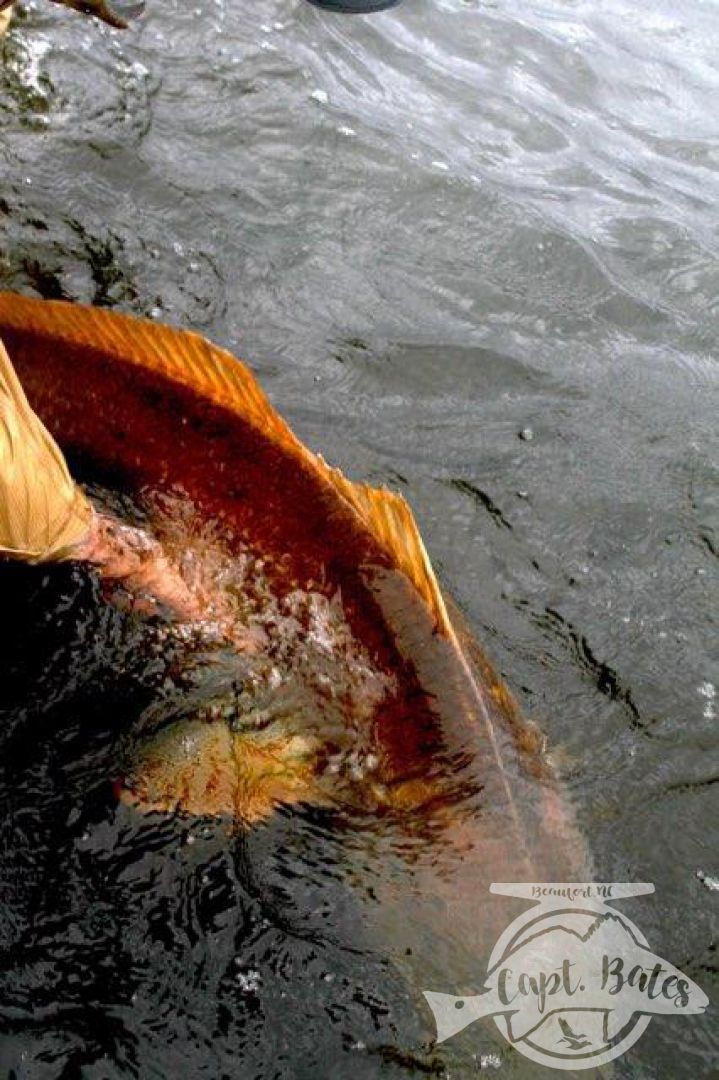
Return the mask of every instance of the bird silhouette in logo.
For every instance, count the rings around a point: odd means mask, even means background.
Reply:
[[[558,1043],[566,1043],[571,1051],[577,1051],[591,1045],[591,1041],[587,1039],[583,1033],[575,1034],[567,1021],[563,1018],[559,1016],[558,1021],[564,1036]]]

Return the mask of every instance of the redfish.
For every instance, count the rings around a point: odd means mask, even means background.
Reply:
[[[223,653],[223,664],[237,664],[238,680],[218,701],[159,729],[141,742],[118,785],[123,799],[141,809],[223,817],[247,826],[259,822],[283,804],[312,803],[385,815],[410,830],[435,829],[448,858],[445,876],[419,864],[416,900],[419,907],[438,902],[457,935],[487,918],[489,884],[495,880],[570,881],[583,874],[584,851],[569,809],[543,757],[541,732],[521,718],[514,699],[440,587],[408,504],[395,493],[351,481],[302,444],[271,405],[246,365],[198,335],[99,309],[35,300],[0,293],[0,332],[32,406],[84,480],[97,481],[142,506],[152,534],[209,612],[204,627],[178,626],[177,632],[210,634],[214,617],[236,625],[237,650]],[[399,943],[413,914],[408,906],[396,912],[390,932]]]

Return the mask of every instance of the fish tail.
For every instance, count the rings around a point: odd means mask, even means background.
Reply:
[[[92,512],[90,503],[71,477],[66,461],[58,445],[30,406],[6,350],[0,340],[0,555],[32,563],[61,560],[72,557],[72,552],[88,533]]]

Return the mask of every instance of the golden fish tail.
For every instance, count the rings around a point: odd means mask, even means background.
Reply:
[[[90,503],[72,478],[60,448],[30,406],[5,348],[0,341],[0,555],[32,563],[55,561],[71,558],[73,551],[88,533],[92,512]]]

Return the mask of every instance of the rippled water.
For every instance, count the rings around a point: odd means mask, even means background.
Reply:
[[[656,950],[694,977],[715,1002],[704,1018],[659,1019],[616,1071],[629,1077],[705,1077],[719,1062],[717,1007],[718,750],[711,589],[716,583],[715,508],[719,250],[719,8],[709,0],[638,2],[415,0],[374,19],[338,19],[299,3],[204,0],[195,7],[157,0],[140,26],[121,36],[38,2],[21,13],[6,44],[0,76],[0,282],[4,287],[113,306],[201,330],[247,359],[299,435],[351,475],[397,487],[411,501],[440,574],[530,713],[547,731],[602,879],[655,881],[656,897],[625,904]],[[475,1074],[485,1036],[476,1026],[466,1035],[462,1060],[426,1050],[415,999],[400,972],[372,951],[347,874],[362,882],[362,852],[312,814],[277,815],[269,830],[232,843],[217,829],[189,844],[181,824],[112,816],[103,784],[113,729],[98,722],[97,697],[75,693],[70,716],[49,664],[21,678],[25,698],[11,709],[14,754],[2,760],[7,904],[3,945],[10,960],[0,1061],[16,1077],[358,1077]],[[119,620],[113,640],[128,651],[127,676],[117,684],[94,656],[109,716],[147,703],[153,672],[133,669],[135,630],[114,613],[99,614],[86,578],[15,584],[3,606],[23,605],[27,627],[52,609],[44,657],[70,636],[85,651],[100,632],[92,619]],[[484,1057],[489,1074],[534,1076],[528,1061]]]

